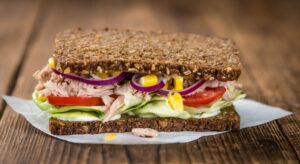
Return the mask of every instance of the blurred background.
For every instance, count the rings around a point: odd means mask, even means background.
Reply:
[[[11,94],[17,84],[22,85],[28,81],[30,87],[22,89],[20,95],[28,98],[35,83],[31,77],[32,73],[37,69],[42,67],[52,53],[53,43],[56,33],[65,29],[78,27],[87,28],[96,28],[111,27],[147,30],[162,30],[172,32],[186,32],[230,38],[236,42],[241,52],[241,59],[244,67],[241,79],[250,97],[259,100],[284,106],[292,104],[298,108],[299,89],[298,85],[300,74],[299,68],[300,58],[299,52],[300,46],[299,42],[300,38],[300,0],[294,0],[283,1],[279,0],[215,0],[197,1],[187,0],[183,1],[161,0],[154,0],[150,1],[138,0],[85,1],[71,0],[25,0],[21,1],[9,0],[0,0],[0,53],[1,57],[0,64],[0,88],[1,94]]]

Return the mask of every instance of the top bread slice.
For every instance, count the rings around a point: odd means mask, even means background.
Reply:
[[[233,41],[227,39],[212,37],[207,37],[194,34],[170,33],[155,31],[150,32],[129,30],[113,29],[106,28],[101,30],[80,30],[82,29],[67,30],[58,34],[55,40],[54,54],[53,55],[57,69],[65,73],[74,73],[82,75],[98,72],[103,73],[113,71],[119,71],[137,73],[148,73],[172,75],[177,75],[189,78],[210,80],[217,79],[221,81],[226,81],[237,80],[241,72],[241,66],[239,57],[239,53]]]

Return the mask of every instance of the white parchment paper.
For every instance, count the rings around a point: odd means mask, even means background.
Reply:
[[[7,96],[2,96],[8,104],[14,111],[24,116],[28,122],[32,124],[36,128],[51,136],[64,140],[75,143],[98,144],[159,144],[176,143],[180,143],[189,142],[197,139],[203,136],[215,135],[225,132],[216,132],[212,131],[208,132],[193,132],[189,131],[179,132],[159,132],[159,136],[155,138],[143,138],[132,135],[130,132],[126,133],[117,133],[116,138],[109,140],[104,140],[104,137],[108,134],[96,134],[92,135],[88,134],[82,135],[76,135],[60,136],[51,134],[48,128],[48,121],[49,113],[39,110],[37,106],[30,100],[26,100],[15,97]],[[260,125],[286,116],[292,114],[292,113],[284,110],[280,108],[267,105],[248,99],[235,101],[234,103],[235,107],[241,118],[241,128],[250,127]]]

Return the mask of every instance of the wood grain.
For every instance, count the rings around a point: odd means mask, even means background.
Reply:
[[[265,151],[265,147],[262,147],[260,143],[258,143],[262,138],[267,137],[267,140],[261,140],[262,143],[268,145],[267,143],[269,140],[276,141],[271,144],[278,145],[283,145],[281,146],[275,146],[272,153],[277,155],[275,160],[277,161],[286,159],[287,160],[295,160],[299,158],[293,154],[294,149],[289,146],[288,140],[283,137],[278,140],[277,141],[275,136],[280,136],[284,135],[281,131],[280,127],[277,126],[275,122],[273,122],[263,127],[265,127],[263,132],[255,128],[247,129],[241,131],[241,133],[252,134],[256,132],[256,135],[252,136],[254,141],[257,141],[257,143],[253,142],[249,145],[248,141],[242,138],[240,133],[238,137],[240,142],[236,142],[235,145],[231,144],[229,140],[222,139],[220,144],[217,144],[220,149],[224,144],[223,149],[230,148],[224,152],[230,152],[226,155],[222,152],[213,153],[223,158],[224,161],[229,161],[229,163],[240,160],[235,159],[236,153],[242,153],[242,159],[248,159],[244,162],[251,161],[263,161],[267,160],[271,161],[274,160],[274,156],[270,155]],[[204,32],[210,34],[216,34],[220,36],[227,37],[231,37],[231,31],[227,29],[225,22],[223,17],[230,12],[229,10],[239,11],[238,8],[232,8],[233,5],[227,2],[226,1],[227,5],[221,2],[216,2],[216,4],[202,1],[200,5],[197,6],[200,8],[194,9],[199,13],[192,13],[192,16],[188,14],[181,19],[186,23],[181,22],[178,26],[184,30],[188,32]],[[245,86],[245,90],[249,91],[249,96],[260,101],[265,101],[264,97],[261,93],[260,88],[257,88],[257,85],[252,85],[253,77],[249,76],[247,70],[245,70],[242,77],[242,82]],[[196,163],[204,159],[196,155],[195,156],[188,153]],[[210,151],[211,147],[214,143],[210,141],[204,149]],[[189,26],[190,22],[193,22],[192,28],[190,30]],[[219,157],[214,161],[210,158],[211,161],[215,162],[219,161]],[[238,26],[238,24],[236,25],[234,21],[231,26]],[[229,135],[232,137],[233,133],[231,134],[224,134],[224,136]],[[269,136],[264,136],[266,132],[266,134],[272,134]],[[285,153],[286,151],[287,148],[290,153]],[[228,9],[222,12],[223,8]],[[232,147],[232,146],[240,148],[238,149]],[[250,155],[246,152],[252,152]],[[205,30],[201,30],[203,26]],[[231,20],[226,17],[226,20]],[[186,8],[181,10],[187,10]],[[238,15],[240,13],[235,13]],[[239,29],[234,29],[237,31]],[[202,147],[206,145],[201,145]],[[283,150],[282,147],[285,147]],[[246,38],[245,36],[242,38]],[[257,154],[254,152],[258,152]]]
[[[288,109],[294,112],[295,115],[290,117],[284,118],[277,122],[290,144],[297,153],[298,158],[299,160],[299,145],[296,141],[300,134],[299,131],[299,87],[296,86],[299,81],[299,76],[291,74],[296,72],[296,63],[298,63],[300,58],[294,53],[299,51],[299,47],[295,46],[296,40],[299,40],[300,36],[297,28],[300,24],[299,20],[293,17],[296,11],[293,5],[284,3],[280,6],[276,5],[270,7],[267,11],[264,7],[259,7],[252,3],[246,5],[251,9],[248,14],[255,14],[260,15],[259,20],[256,16],[243,19],[244,22],[251,22],[256,21],[265,22],[269,20],[269,24],[279,28],[272,28],[263,24],[259,26],[249,24],[245,26],[241,23],[230,21],[231,23],[227,26],[235,27],[227,31],[227,35],[234,36],[234,39],[239,43],[240,47],[244,52],[242,58],[249,66],[247,69],[249,74],[253,76],[253,81],[259,90],[264,99],[263,102]],[[274,13],[279,13],[282,9],[290,11],[289,13],[279,17]],[[243,14],[234,13],[242,18]],[[251,70],[250,65],[255,68]],[[245,36],[252,36],[245,39]],[[262,28],[268,30],[259,30]],[[234,12],[238,10],[230,10]],[[231,19],[229,15],[227,19]],[[244,28],[236,28],[237,27],[243,27]],[[255,10],[255,13],[251,13]],[[229,11],[223,11],[227,13]]]
[[[37,14],[39,6],[40,6],[38,2],[34,1],[30,3],[23,2],[9,1],[0,1],[0,20],[1,24],[0,29],[0,58],[1,56],[0,65],[0,95],[11,94],[13,88],[17,77],[19,67],[22,63],[25,56],[24,55],[33,35],[31,35],[35,23],[37,18]],[[0,104],[0,119],[3,112],[4,106],[3,102],[1,97]]]
[[[242,52],[241,58],[244,65],[243,73],[241,80],[249,97],[265,103],[282,107],[294,112],[295,115],[257,127],[244,129],[239,132],[226,133],[221,135],[207,137],[185,144],[123,146],[119,145],[84,145],[68,143],[45,135],[28,124],[25,119],[6,107],[0,123],[0,155],[0,163],[275,163],[298,163],[300,151],[299,92],[299,45],[300,34],[298,30],[300,24],[299,13],[300,3],[295,1],[289,3],[278,1],[254,1],[242,2],[233,0],[229,1],[169,1],[112,1],[42,1],[42,17],[38,13],[39,5],[33,2],[23,3],[11,2],[1,2],[7,9],[3,10],[0,6],[0,18],[9,22],[8,18],[2,17],[4,12],[20,10],[13,15],[11,24],[0,28],[1,35],[7,31],[21,30],[20,35],[14,35],[19,46],[15,50],[11,46],[12,41],[4,35],[6,46],[0,47],[0,53],[17,54],[7,59],[0,62],[6,69],[8,61],[12,60],[9,76],[17,74],[17,82],[15,86],[8,87],[9,80],[0,85],[0,91],[4,93],[9,91],[9,88],[14,88],[13,95],[29,99],[35,83],[31,76],[34,71],[44,65],[51,54],[54,36],[57,32],[67,28],[81,27],[86,28],[97,28],[105,26],[152,30],[159,29],[215,35],[232,38],[236,41]],[[19,72],[15,70],[23,55],[25,60],[19,68]],[[15,24],[13,24],[20,16],[24,19]],[[39,20],[39,24],[34,24],[35,20]],[[28,37],[30,41],[28,45]]]
[[[122,152],[120,149],[111,149],[114,151],[108,151],[105,156],[103,155],[104,149],[102,145],[92,145],[90,148],[91,151],[85,151],[86,156],[82,158],[81,150],[84,146],[68,143],[54,139],[46,135],[34,128],[26,122],[26,120],[19,115],[13,113],[11,109],[6,108],[3,118],[0,123],[1,139],[8,142],[1,142],[1,148],[6,151],[0,155],[0,161],[7,162],[13,160],[18,163],[22,162],[27,163],[35,162],[42,163],[61,163],[76,162],[79,158],[97,162],[97,161],[101,162],[105,161],[108,163],[114,160],[122,160]],[[88,26],[90,19],[86,19],[94,10],[90,10],[93,6],[93,4],[83,6],[84,2],[64,2],[57,4],[58,1],[48,4],[48,13],[40,30],[40,33],[28,51],[27,58],[20,74],[16,85],[16,89],[13,94],[14,95],[29,98],[35,83],[32,77],[33,72],[44,65],[51,54],[53,40],[56,33],[66,28],[81,26],[78,22]],[[104,159],[107,154],[118,152],[118,157]],[[86,14],[79,13],[78,10],[84,10]],[[123,156],[125,156],[125,152],[123,151]],[[95,158],[90,159],[91,156]]]
[[[92,2],[87,4],[79,1],[73,2],[57,2],[48,3],[49,10],[42,26],[41,27],[39,37],[34,41],[33,45],[29,48],[27,58],[25,62],[16,85],[16,89],[12,95],[29,98],[36,82],[32,79],[32,75],[35,70],[39,69],[44,65],[51,54],[53,40],[56,33],[67,28],[82,27],[96,27],[112,26],[115,22],[110,22],[110,17],[115,17],[115,21],[125,21],[113,26],[129,28],[144,29],[148,27],[150,29],[152,25],[156,26],[155,22],[147,21],[149,24],[141,24],[141,27],[127,26],[128,21],[133,25],[140,21],[140,18],[135,19],[131,19],[132,13],[139,13],[141,7],[145,14],[141,14],[147,18],[151,19],[152,14],[149,14],[149,9],[141,3],[122,10],[116,5],[107,4],[104,2]],[[6,140],[19,133],[19,135],[32,136],[23,138],[17,142],[11,141],[6,145],[0,145],[5,147],[7,153],[15,155],[29,146],[29,151],[21,154],[25,156],[17,156],[16,161],[19,162],[24,160],[27,155],[26,162],[38,161],[42,161],[46,163],[62,163],[75,162],[79,160],[83,162],[92,162],[115,163],[118,161],[126,162],[133,158],[131,155],[137,155],[130,152],[132,149],[126,149],[126,147],[120,146],[112,146],[92,145],[88,146],[76,145],[64,142],[58,140],[50,141],[54,139],[32,128],[22,117],[14,113],[7,107],[4,114],[4,119],[0,121],[0,125],[7,125],[11,119],[16,122],[12,123],[11,127],[5,126],[1,126],[0,131],[9,132],[0,135],[1,139]],[[124,14],[124,17],[119,17],[118,13],[114,12],[108,12],[107,7],[118,9],[119,14],[126,13],[130,15]],[[0,155],[0,161],[10,161],[5,152],[4,154]],[[49,151],[41,151],[42,147],[49,147]],[[79,155],[80,151],[84,151],[86,155],[81,157]],[[21,131],[24,129],[19,125],[25,125],[28,131]],[[19,147],[12,147],[15,143],[23,145]],[[35,144],[26,145],[28,142],[31,142]],[[149,158],[143,158],[147,161],[152,160]],[[7,129],[7,128],[16,130],[14,132]],[[118,157],[114,155],[118,153]],[[76,12],[80,10],[80,13]]]

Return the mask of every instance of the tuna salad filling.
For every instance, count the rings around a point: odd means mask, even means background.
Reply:
[[[192,82],[176,75],[172,76],[148,75],[135,74],[115,72],[104,74],[92,74],[86,77],[58,72],[49,66],[45,66],[42,70],[36,72],[33,76],[38,82],[32,95],[33,102],[41,109],[50,113],[50,117],[66,121],[100,121],[104,122],[118,119],[123,115],[128,115],[145,118],[162,117],[171,117],[184,119],[195,118],[203,118],[215,116],[219,114],[221,110],[231,105],[233,101],[244,98],[245,94],[241,90],[241,85],[235,81],[225,82],[214,80]]]

